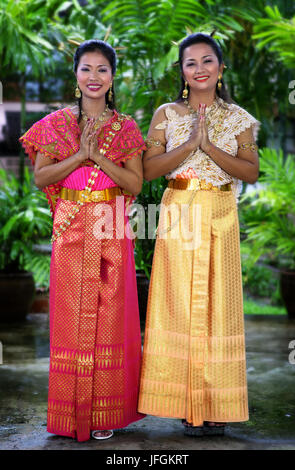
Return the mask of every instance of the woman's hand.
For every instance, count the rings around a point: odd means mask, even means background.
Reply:
[[[84,161],[91,158],[90,155],[91,155],[90,150],[90,144],[92,139],[93,131],[94,119],[90,119],[88,120],[87,120],[86,124],[82,132],[80,142],[80,148],[78,153],[81,161]]]
[[[201,135],[200,146],[201,150],[203,150],[206,154],[211,144],[210,140],[209,140],[207,124],[206,125],[205,107],[204,109],[200,116],[200,131]]]
[[[201,137],[200,119],[200,115],[198,115],[197,120],[194,127],[189,139],[188,139],[187,143],[189,146],[191,151],[193,151],[199,148],[201,141]]]
[[[102,160],[104,157],[102,153],[100,151],[98,147],[97,131],[93,129],[91,136],[90,134],[89,145],[89,159],[93,160],[96,164],[100,165]]]
[[[204,104],[200,104],[199,107],[197,120],[194,127],[189,139],[187,142],[191,148],[191,150],[196,150],[200,147],[203,151],[202,145],[206,145],[206,143],[208,140],[208,133],[205,118],[205,113],[206,105]]]

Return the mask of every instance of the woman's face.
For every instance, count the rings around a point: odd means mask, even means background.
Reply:
[[[185,49],[183,55],[183,62],[182,67],[184,80],[186,80],[191,90],[200,91],[209,91],[215,89],[218,78],[218,74],[223,71],[224,66],[223,64],[219,65],[218,59],[213,49],[208,45],[204,43],[199,43],[190,46]]]
[[[77,81],[84,97],[96,99],[101,98],[109,89],[111,85],[113,77],[110,63],[106,57],[98,51],[84,53],[81,57],[77,69],[76,75]]]

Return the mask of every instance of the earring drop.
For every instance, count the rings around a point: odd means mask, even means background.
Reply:
[[[75,97],[78,99],[80,99],[82,95],[81,92],[80,88],[79,87],[78,83],[77,83],[75,91]]]
[[[108,98],[109,102],[112,102],[113,96],[112,88],[112,84],[111,82],[110,88],[108,94]]]
[[[185,86],[182,93],[182,97],[183,99],[187,99],[188,95],[187,81],[185,81]]]
[[[221,90],[222,86],[222,81],[221,83],[222,75],[220,72],[218,76],[218,81],[217,86],[219,91]]]

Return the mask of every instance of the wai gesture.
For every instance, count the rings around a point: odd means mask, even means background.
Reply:
[[[209,146],[210,142],[208,135],[208,130],[206,122],[206,114],[205,116],[206,104],[199,104],[198,115],[197,119],[190,137],[188,141],[191,145],[192,150],[197,150],[195,149],[201,148],[205,153]]]

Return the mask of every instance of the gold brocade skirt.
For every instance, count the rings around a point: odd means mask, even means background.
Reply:
[[[114,199],[102,203],[93,202],[85,203],[71,225],[54,242],[52,250],[50,278],[50,359],[47,426],[48,432],[59,435],[75,438],[80,442],[90,440],[91,430],[120,429],[144,417],[137,412],[139,381],[141,357],[141,340],[135,267],[132,241],[126,235],[127,218],[121,204]],[[55,233],[69,216],[76,206],[76,202],[70,200],[58,199],[53,228]],[[107,236],[100,236],[101,232]]]
[[[148,303],[138,410],[143,413],[164,417],[185,419],[195,426],[202,425],[204,421],[231,422],[249,420],[246,372],[245,344],[238,216],[235,199],[232,192],[179,190],[167,188],[163,196],[152,270]]]

